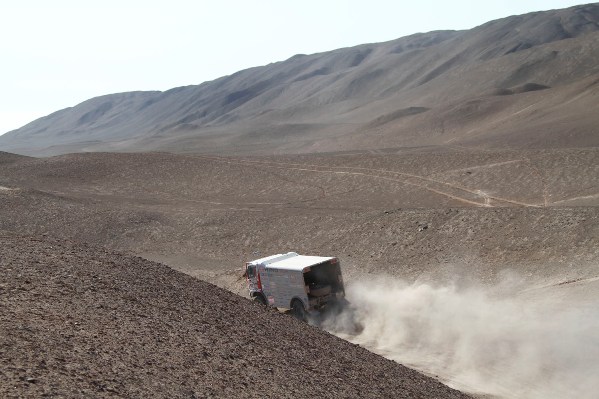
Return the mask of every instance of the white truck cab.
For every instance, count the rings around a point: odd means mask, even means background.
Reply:
[[[246,263],[246,275],[250,297],[264,305],[291,310],[293,315],[301,319],[306,319],[308,315],[320,312],[329,307],[342,303],[345,293],[339,260],[335,257],[306,256],[292,252],[274,255]]]

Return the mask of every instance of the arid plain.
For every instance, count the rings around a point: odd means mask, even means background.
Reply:
[[[423,148],[419,149],[266,157],[189,156],[164,153],[140,154],[81,153],[41,159],[3,154],[0,181],[2,188],[0,229],[9,235],[81,242],[160,262],[190,275],[218,285],[234,293],[245,295],[242,263],[260,255],[294,250],[303,253],[339,255],[347,284],[384,278],[410,284],[430,284],[434,286],[480,287],[492,291],[501,286],[499,297],[551,298],[566,307],[594,303],[597,292],[599,245],[598,200],[599,152],[595,149],[504,151]],[[458,380],[453,385],[474,393],[485,390]],[[429,373],[452,385],[452,377],[433,370]],[[300,332],[313,327],[292,324]],[[88,262],[97,263],[90,254]]]

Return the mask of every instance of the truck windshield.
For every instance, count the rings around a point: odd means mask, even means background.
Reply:
[[[253,266],[249,265],[247,268],[247,274],[248,278],[253,278],[255,275],[255,266]]]

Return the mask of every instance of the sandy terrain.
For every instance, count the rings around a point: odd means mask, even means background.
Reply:
[[[83,154],[44,159],[24,159],[1,168],[0,185],[16,188],[0,196],[5,214],[0,223],[0,228],[27,234],[45,233],[95,243],[162,261],[230,287],[242,262],[255,252],[266,253],[289,250],[343,255],[347,274],[385,272],[412,279],[426,274],[448,272],[457,264],[481,280],[492,280],[499,269],[512,268],[524,276],[549,282],[589,277],[594,271],[590,265],[597,259],[597,217],[599,152],[594,149],[538,151],[428,151],[380,154],[337,154],[268,158],[223,158],[161,154]]]
[[[383,320],[392,329],[351,337],[337,322],[327,329],[371,350],[425,372],[452,386],[479,395],[491,394],[506,398],[560,398],[568,391],[581,398],[592,397],[596,370],[581,353],[592,354],[595,323],[599,250],[598,150],[590,149],[494,151],[424,148],[420,149],[270,157],[243,157],[190,156],[167,154],[80,154],[38,159],[0,154],[0,186],[11,189],[0,191],[0,229],[11,234],[53,237],[88,243],[166,263],[176,269],[244,295],[245,287],[241,272],[242,261],[267,254],[292,250],[304,253],[340,256],[349,293],[358,303],[374,307],[377,311],[362,309],[368,325],[375,326]],[[364,295],[364,284],[376,283],[382,275],[391,286],[378,286],[370,291],[396,293],[391,297]],[[564,345],[573,351],[556,353],[555,335],[586,346]],[[541,321],[557,310],[559,324],[577,326],[567,331]],[[550,363],[514,356],[524,350],[536,359],[558,359],[567,370]],[[481,357],[485,347],[503,348],[506,357]],[[412,319],[410,310],[429,304],[421,312],[432,317]],[[511,373],[507,370],[553,370],[548,374]],[[11,238],[11,245],[33,245],[30,241]],[[451,315],[454,324],[432,315]],[[492,318],[497,314],[514,314],[510,319]],[[552,332],[547,339],[529,340],[533,337]],[[97,253],[86,257],[92,265]],[[402,303],[416,306],[410,308],[394,306]],[[396,334],[410,330],[414,335]]]

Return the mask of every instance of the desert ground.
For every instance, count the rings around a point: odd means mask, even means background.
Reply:
[[[102,248],[60,240],[2,235],[0,239],[3,249],[0,265],[3,271],[0,281],[2,312],[0,316],[0,339],[2,380],[0,392],[1,397],[235,397],[258,398],[334,397],[463,398],[467,396],[421,374],[275,311],[270,311],[210,284],[182,274],[162,265],[136,257],[124,256]]]
[[[261,157],[233,157],[155,153],[120,154],[108,153],[71,154],[48,158],[32,158],[4,153],[0,155],[0,230],[3,238],[2,267],[6,271],[0,292],[11,313],[3,313],[3,357],[23,366],[1,368],[12,383],[4,388],[7,396],[50,393],[72,396],[79,392],[111,397],[175,392],[175,396],[255,396],[264,389],[273,397],[306,397],[313,391],[325,396],[459,397],[459,393],[401,367],[402,363],[459,390],[480,397],[591,397],[596,386],[595,341],[599,246],[599,153],[597,149],[494,150],[424,147],[420,148]],[[245,261],[285,251],[340,257],[349,297],[357,304],[367,328],[360,335],[344,329],[343,319],[320,327],[355,344],[340,341],[315,327],[295,322],[289,316],[258,309],[241,297],[247,296],[242,266]],[[325,353],[327,376],[317,384],[296,367],[317,369],[304,350]],[[68,348],[61,367],[27,366],[32,358],[55,359]],[[258,384],[255,362],[274,374]],[[50,337],[42,333],[49,324],[64,326]],[[91,359],[103,359],[96,370],[87,368]],[[92,333],[95,349],[84,347]],[[387,362],[362,348],[397,361]],[[38,343],[46,339],[54,343],[51,349]],[[111,323],[125,324],[121,330],[110,329]],[[298,351],[298,360],[282,354]],[[368,375],[386,376],[381,383]],[[139,370],[141,360],[153,363]],[[221,366],[222,374],[207,372]],[[252,346],[242,345],[252,335]],[[116,364],[108,361],[119,352]],[[150,388],[149,381],[164,384]]]

